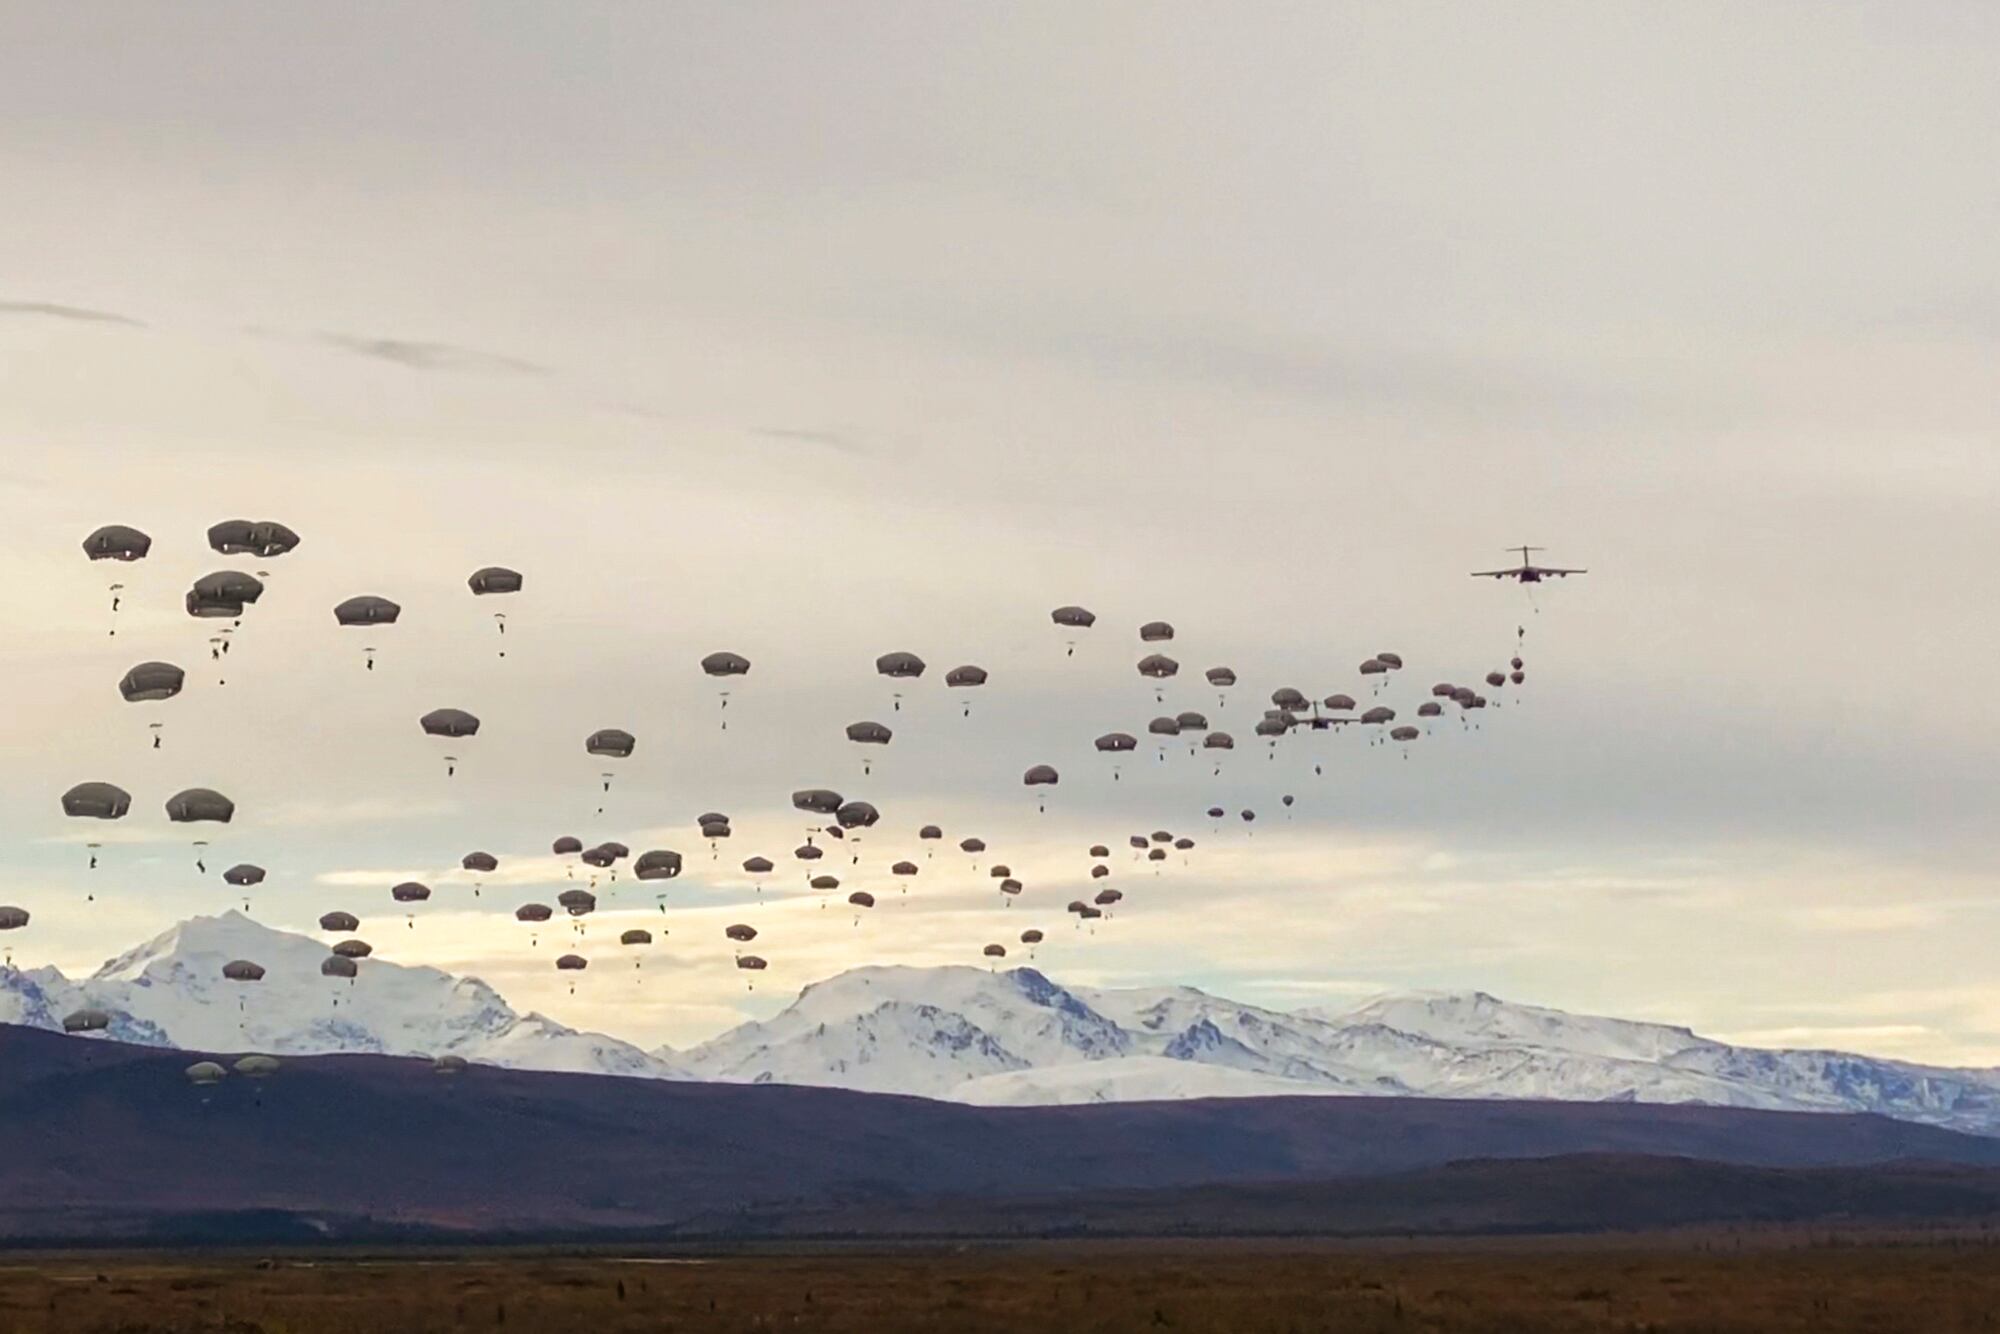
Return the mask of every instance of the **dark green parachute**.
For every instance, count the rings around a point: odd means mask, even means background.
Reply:
[[[127,562],[143,559],[150,550],[151,538],[139,529],[115,524],[98,528],[84,539],[82,546],[88,557],[94,561],[106,559]]]
[[[131,800],[130,794],[113,784],[102,782],[85,782],[75,785],[62,795],[61,802],[65,815],[78,818],[120,819],[129,811]]]
[[[422,730],[428,735],[452,738],[462,738],[476,736],[482,724],[476,716],[464,710],[453,708],[439,708],[424,714],[419,720]]]
[[[151,661],[135,665],[121,678],[119,689],[124,701],[133,703],[161,701],[181,693],[185,680],[185,673],[180,667],[165,662]]]
[[[373,595],[358,595],[336,604],[334,611],[337,624],[344,627],[360,627],[395,624],[400,615],[400,605],[384,597]]]
[[[725,677],[746,675],[751,667],[750,660],[734,652],[720,651],[706,655],[701,661],[701,667],[705,674],[712,677]]]
[[[478,569],[468,578],[468,586],[474,595],[508,594],[520,591],[524,582],[523,577],[519,572],[505,567],[494,566]]]
[[[164,806],[171,821],[177,823],[209,822],[228,823],[233,817],[235,806],[230,799],[212,790],[203,788],[191,788],[183,791],[168,799]]]
[[[625,758],[630,756],[636,745],[636,740],[631,733],[615,728],[594,731],[585,741],[585,750],[592,755],[615,758]]]
[[[683,859],[680,853],[670,850],[651,850],[640,855],[634,863],[633,872],[638,879],[647,881],[674,878],[680,875],[683,867]]]

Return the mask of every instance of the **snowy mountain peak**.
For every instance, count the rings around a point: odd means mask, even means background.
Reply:
[[[110,1012],[112,1039],[215,1051],[448,1053],[499,1065],[641,1076],[826,1085],[998,1105],[1266,1095],[1355,1095],[1675,1102],[1807,1111],[1859,1111],[2000,1135],[2000,1071],[1942,1069],[1832,1052],[1745,1049],[1705,1039],[1682,1027],[1585,1015],[1507,1001],[1480,991],[1398,993],[1342,1010],[1289,1013],[1243,1004],[1190,987],[1068,988],[1033,968],[864,966],[811,985],[769,1021],[744,1023],[685,1053],[645,1052],[611,1037],[572,1030],[539,1013],[519,1014],[481,980],[369,957],[352,983],[319,975],[327,944],[232,913],[189,920],[109,962],[90,979],[73,983],[55,969],[0,969],[0,1022],[59,1029],[61,1016],[88,1005]],[[266,964],[266,979],[249,988],[221,977],[221,964],[236,957]]]
[[[232,909],[217,916],[193,916],[103,964],[92,976],[93,981],[131,980],[145,973],[153,964],[176,959],[248,959],[259,962],[288,953],[299,945],[309,946],[314,954],[324,953],[323,948],[309,938],[269,928],[239,911]]]
[[[1452,992],[1417,991],[1380,996],[1345,1011],[1307,1010],[1303,1015],[1339,1025],[1379,1024],[1397,1031],[1457,1046],[1519,1045],[1592,1056],[1658,1061],[1689,1049],[1711,1044],[1684,1027],[1574,1014],[1543,1007],[1509,1002],[1482,991]]]
[[[73,982],[52,968],[26,973],[0,969],[0,1021],[60,1029],[60,1016],[86,1006],[107,1010],[114,1020],[105,1035],[116,1040],[212,1051],[256,1050],[280,1054],[359,1052],[411,1055],[458,1054],[472,1061],[529,1068],[673,1077],[679,1072],[668,1062],[611,1037],[577,1032],[539,1014],[519,1015],[484,981],[372,957],[362,960],[353,982],[327,978],[318,971],[329,950],[321,940],[268,927],[237,911],[189,919],[105,963],[88,979]],[[248,959],[268,969],[263,979],[251,985],[223,977],[223,963]]]

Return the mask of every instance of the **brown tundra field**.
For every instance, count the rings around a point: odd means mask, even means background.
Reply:
[[[1750,1232],[1418,1245],[1290,1242],[1110,1242],[673,1255],[550,1254],[520,1252],[171,1257],[103,1253],[15,1254],[0,1261],[0,1329],[10,1334],[101,1330],[105,1334],[399,1334],[403,1331],[513,1330],[528,1334],[620,1334],[624,1331],[963,1331],[1179,1331],[1184,1334],[1597,1331],[1714,1334],[1742,1331],[1927,1334],[2000,1329],[2000,1243],[1985,1234],[1848,1237]]]

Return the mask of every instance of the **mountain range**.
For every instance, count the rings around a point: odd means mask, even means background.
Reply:
[[[1184,987],[1110,989],[1062,986],[1032,968],[860,967],[811,985],[774,1018],[743,1024],[691,1049],[646,1051],[612,1037],[570,1029],[536,1013],[519,1014],[480,980],[369,958],[353,985],[319,975],[325,942],[272,929],[237,913],[190,919],[74,982],[52,969],[0,970],[0,1022],[59,1031],[63,1014],[88,1004],[111,1014],[107,1038],[148,1046],[280,1053],[457,1054],[477,1063],[531,1069],[736,1083],[814,1085],[997,1107],[1289,1095],[1686,1104],[1781,1111],[1866,1112],[1981,1134],[2000,1135],[2000,1069],[1949,1069],[1829,1051],[1755,1049],[1706,1039],[1683,1027],[1588,1016],[1503,1001],[1481,992],[1395,994],[1342,1010],[1271,1011]],[[222,981],[222,963],[253,958],[269,970],[249,1004],[244,985]]]
[[[2000,1217],[2000,1140],[1874,1116],[1612,1103],[1365,1097],[1261,1097],[1072,1106],[990,1107],[828,1088],[621,1077],[474,1066],[444,1077],[427,1061],[376,1055],[289,1056],[265,1079],[235,1074],[210,1087],[183,1078],[193,1053],[0,1025],[0,1244],[398,1241],[1002,1235],[1078,1236],[1093,1232],[1338,1233],[1509,1231],[1823,1219],[1904,1225]]]

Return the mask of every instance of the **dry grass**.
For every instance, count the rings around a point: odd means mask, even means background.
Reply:
[[[676,1259],[496,1254],[378,1259],[325,1256],[277,1260],[67,1255],[0,1259],[0,1329],[12,1334],[65,1331],[386,1334],[414,1331],[512,1330],[525,1334],[620,1334],[624,1331],[995,1331],[1177,1331],[1181,1334],[1302,1334],[1307,1331],[1507,1334],[1511,1331],[1655,1331],[1659,1334],[1789,1331],[1936,1334],[2000,1329],[2000,1246],[1980,1239],[1741,1247],[1716,1237],[1610,1245],[1553,1242],[1427,1250],[1264,1245],[1148,1246],[1140,1243],[977,1248],[943,1252],[793,1254]]]

